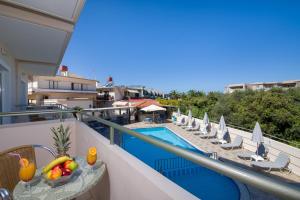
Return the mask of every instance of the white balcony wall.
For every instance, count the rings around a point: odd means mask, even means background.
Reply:
[[[166,178],[139,160],[116,145],[110,145],[108,140],[98,133],[81,122],[73,120],[69,120],[62,123],[66,126],[69,125],[71,128],[72,146],[70,150],[70,155],[73,156],[77,155],[86,156],[87,149],[91,146],[96,146],[99,158],[105,162],[107,167],[107,173],[102,181],[97,184],[92,190],[93,195],[98,199],[113,200],[151,200],[155,199],[164,200],[183,200],[188,200],[199,199]],[[50,128],[59,126],[61,122],[55,121],[49,121],[45,122],[36,122],[20,124],[4,125],[0,126],[0,151],[13,147],[26,144],[42,144],[46,146],[52,146],[52,141]],[[51,160],[51,155],[43,150],[37,150],[37,164],[39,168]]]
[[[52,133],[50,129],[53,127],[58,127],[61,123],[58,121],[44,121],[42,122],[34,122],[26,123],[12,124],[4,125],[0,126],[0,151],[2,151],[14,147],[22,145],[36,144],[40,144],[48,147],[52,147],[53,145]],[[36,153],[37,167],[41,167],[45,165],[50,162],[54,157],[46,151],[42,149],[36,149]],[[74,119],[70,121],[65,121],[63,126],[70,126],[72,132],[71,137],[72,142],[70,152],[72,156],[76,155],[76,149],[75,124]]]

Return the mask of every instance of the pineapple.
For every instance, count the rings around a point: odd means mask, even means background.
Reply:
[[[67,153],[70,148],[71,143],[70,140],[70,127],[64,128],[62,124],[59,127],[55,128],[51,128],[51,130],[53,134],[54,144],[55,149],[56,147],[56,151],[58,155],[58,157],[68,155]]]

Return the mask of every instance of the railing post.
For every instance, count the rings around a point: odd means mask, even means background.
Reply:
[[[79,114],[78,116],[78,120],[82,122],[83,122],[83,115],[82,111],[78,111],[76,114],[76,115]]]
[[[64,113],[60,112],[60,122],[64,121],[63,120],[63,114]]]
[[[114,128],[112,127],[110,127],[110,144],[113,145],[114,143]]]

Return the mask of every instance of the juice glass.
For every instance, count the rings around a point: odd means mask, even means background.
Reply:
[[[93,165],[96,163],[97,159],[97,151],[96,147],[90,147],[88,150],[86,158],[88,164],[91,166],[91,167],[93,171]]]
[[[25,158],[21,158],[20,160],[20,164],[19,177],[24,183],[25,181],[25,186],[26,188],[30,188],[30,183],[29,183],[33,178],[35,174],[36,170],[36,167],[34,162],[33,161],[29,161]]]

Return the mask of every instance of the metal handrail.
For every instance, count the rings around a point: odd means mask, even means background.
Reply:
[[[177,155],[187,159],[200,165],[234,179],[253,186],[259,188],[283,198],[294,199],[299,199],[300,195],[300,187],[295,185],[290,184],[286,182],[271,178],[262,174],[246,169],[206,157],[206,156],[199,154],[183,149],[144,135],[127,128],[106,120],[92,116],[81,111],[81,114],[110,127],[110,143],[114,145],[114,129],[116,129],[122,133],[125,133],[166,150]]]
[[[71,110],[67,111],[53,111],[49,113],[72,113],[76,112],[80,114],[83,120],[82,116],[84,115],[94,120],[106,125],[110,127],[110,143],[114,145],[114,139],[115,129],[119,130],[121,133],[125,133],[135,137],[151,144],[159,147],[184,158],[196,163],[202,166],[217,172],[234,179],[261,189],[283,198],[286,199],[299,199],[300,195],[300,187],[295,185],[290,184],[286,182],[271,178],[262,174],[246,169],[216,160],[210,158],[206,156],[189,151],[172,145],[153,138],[142,134],[112,122],[96,117],[90,115],[85,113],[85,111],[80,111]],[[30,114],[46,114],[50,111],[41,111],[39,112],[24,112],[4,113],[0,113],[0,116],[14,116]]]
[[[39,148],[47,150],[51,155],[55,158],[57,155],[54,150],[50,148],[43,145],[35,144],[31,145],[35,148]]]
[[[4,189],[5,188],[0,188],[0,195],[1,199],[6,200],[10,200],[11,199],[9,194],[8,190]]]
[[[22,116],[32,115],[43,114],[53,114],[70,113],[78,112],[75,110],[41,110],[37,111],[31,111],[15,112],[0,112],[0,117],[5,117]]]

